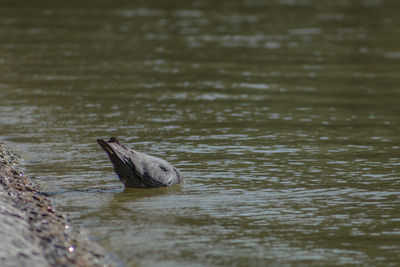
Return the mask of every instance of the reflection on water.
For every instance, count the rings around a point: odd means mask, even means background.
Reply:
[[[35,176],[43,191],[49,193],[60,210],[70,213],[72,219],[110,252],[120,265],[160,266],[235,265],[240,266],[274,264],[338,265],[343,264],[395,266],[400,260],[399,225],[400,190],[399,175],[400,158],[399,57],[399,22],[397,1],[256,1],[177,1],[170,3],[151,1],[129,3],[122,1],[88,1],[84,4],[43,2],[39,4],[3,2],[0,9],[0,114],[1,138],[16,144],[26,157],[26,170]],[[128,146],[166,159],[182,170],[187,179],[186,185],[152,190],[124,189],[113,172],[110,161],[94,140],[111,136],[117,136]]]

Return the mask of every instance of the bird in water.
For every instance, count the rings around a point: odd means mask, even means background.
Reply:
[[[165,160],[142,153],[125,147],[120,144],[116,138],[112,137],[107,141],[101,139],[97,139],[98,144],[103,148],[109,157],[113,165],[114,169],[122,183],[127,187],[142,188],[152,188],[168,186],[183,183],[185,180],[181,172]]]

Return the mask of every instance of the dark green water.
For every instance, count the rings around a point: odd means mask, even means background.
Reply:
[[[70,214],[74,223],[83,227],[90,237],[104,246],[121,266],[211,266],[324,265],[397,266],[400,261],[400,4],[397,0],[331,1],[250,0],[242,1],[64,1],[0,1],[0,138],[17,146],[26,157],[26,169],[52,198],[58,209]],[[186,175],[186,185],[154,190],[125,190],[114,173],[106,155],[96,143],[95,138],[117,136],[126,146],[167,159]]]

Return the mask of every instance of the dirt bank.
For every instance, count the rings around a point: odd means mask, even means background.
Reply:
[[[0,142],[0,262],[0,266],[108,266],[112,265],[106,258],[105,254],[100,247],[90,241],[76,228],[71,226],[66,217],[54,210],[49,200],[39,192],[38,187],[25,175],[18,169],[19,156],[11,151],[9,147]]]

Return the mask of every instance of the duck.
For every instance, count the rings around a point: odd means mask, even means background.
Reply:
[[[97,139],[97,143],[103,148],[111,161],[115,172],[118,176],[120,180],[126,188],[154,188],[170,186],[184,183],[185,179],[182,173],[170,163],[165,160],[131,149],[127,148],[119,143],[116,137],[112,137],[108,140],[102,139]]]

